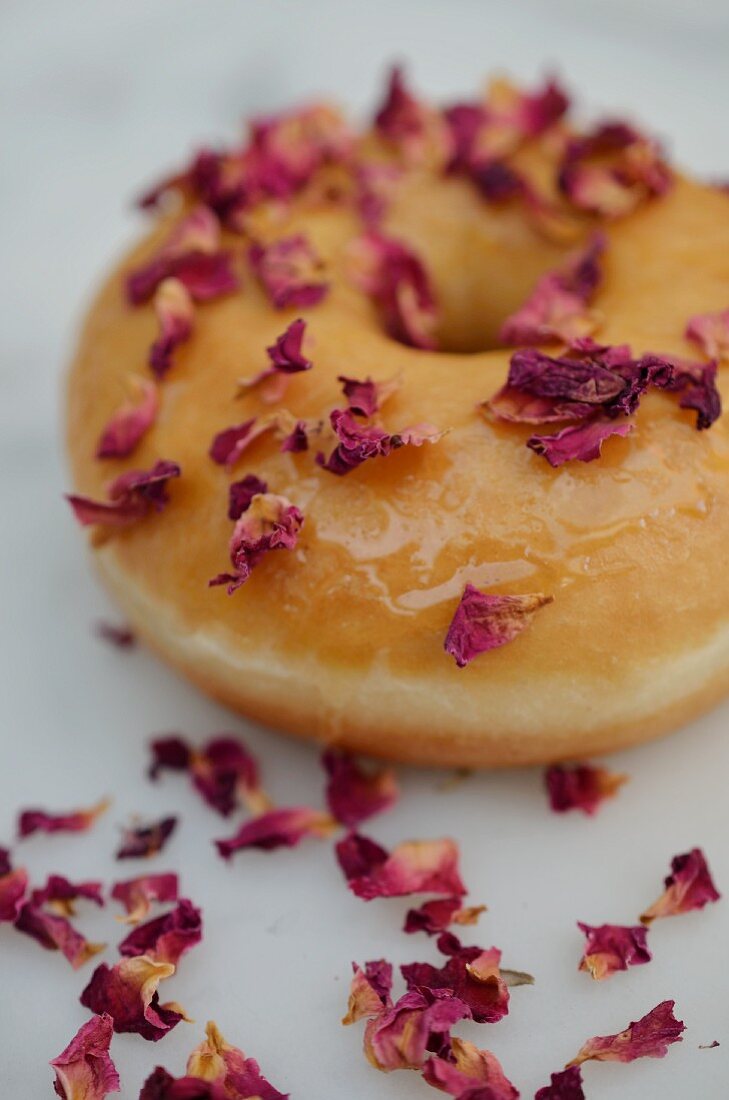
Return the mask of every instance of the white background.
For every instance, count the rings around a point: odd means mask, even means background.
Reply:
[[[136,1098],[142,1080],[158,1061],[178,1074],[206,1019],[214,1016],[227,1036],[259,1059],[275,1084],[298,1100],[409,1100],[434,1094],[413,1074],[376,1075],[360,1055],[360,1028],[340,1029],[350,961],[385,955],[398,962],[431,957],[431,944],[399,932],[406,902],[363,903],[347,894],[328,845],[314,842],[292,852],[243,854],[228,868],[216,857],[209,840],[231,832],[174,776],[154,788],[144,778],[146,740],[154,731],[181,730],[196,738],[224,728],[241,731],[263,759],[267,784],[279,803],[319,803],[322,783],[314,750],[248,727],[208,702],[145,652],[122,655],[93,638],[91,625],[108,608],[87,567],[82,541],[60,496],[67,477],[58,435],[60,382],[84,299],[109,261],[140,230],[130,197],[203,140],[230,138],[244,112],[274,109],[309,94],[333,91],[361,112],[374,101],[388,60],[407,58],[416,84],[440,97],[471,93],[486,72],[501,67],[526,80],[558,67],[589,110],[631,111],[668,139],[678,161],[702,175],[728,176],[729,10],[721,0],[709,2],[400,0],[282,2],[278,0],[2,0],[0,7],[0,303],[0,446],[3,537],[0,541],[0,841],[11,841],[17,808],[31,804],[68,809],[110,793],[115,805],[93,833],[82,838],[34,838],[22,844],[22,859],[38,878],[50,871],[106,879],[137,870],[111,861],[120,823],[132,813],[180,812],[182,825],[155,870],[180,869],[185,890],[205,911],[207,936],[167,988],[199,1023],[180,1026],[155,1047],[134,1036],[115,1037],[113,1047],[126,1098]],[[610,761],[631,774],[629,786],[594,820],[548,813],[538,770],[476,776],[447,792],[436,773],[406,773],[401,805],[371,828],[386,845],[408,837],[449,834],[458,839],[473,900],[490,906],[472,939],[503,947],[505,965],[534,972],[537,985],[513,991],[511,1014],[499,1024],[462,1031],[493,1050],[527,1098],[592,1035],[616,1031],[666,997],[675,997],[689,1030],[664,1061],[585,1067],[589,1100],[721,1098],[729,1093],[729,997],[726,984],[729,911],[726,902],[653,928],[654,962],[599,985],[575,970],[582,942],[573,922],[629,922],[657,895],[671,855],[698,843],[706,848],[718,885],[729,891],[726,707],[674,737]],[[47,1061],[61,1050],[87,1015],[76,999],[92,968],[74,974],[64,960],[5,927],[0,930],[0,1094],[30,1100],[52,1095]],[[80,919],[90,938],[119,938],[109,911]],[[720,1049],[698,1050],[718,1038]]]

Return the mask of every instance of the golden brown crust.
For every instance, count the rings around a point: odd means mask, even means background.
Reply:
[[[402,371],[403,387],[387,404],[382,420],[392,429],[425,420],[453,430],[437,445],[399,451],[340,479],[316,468],[310,455],[281,455],[274,440],[256,442],[235,470],[236,478],[253,471],[302,508],[307,518],[296,551],[269,555],[237,595],[207,589],[207,579],[227,567],[227,476],[206,453],[215,432],[267,409],[254,394],[234,401],[235,381],[263,367],[263,350],[298,313],[272,310],[248,271],[242,292],[198,309],[196,336],[183,348],[163,388],[161,418],[130,461],[101,463],[92,458],[97,437],[120,398],[126,374],[142,371],[156,325],[150,308],[131,310],[123,301],[121,277],[159,242],[164,226],[120,266],[89,312],[69,381],[68,438],[76,488],[96,496],[119,470],[172,458],[184,469],[166,513],[117,534],[95,553],[102,576],[147,641],[205,690],[251,717],[291,732],[413,762],[456,765],[503,764],[587,755],[656,736],[713,704],[729,687],[729,588],[723,561],[729,538],[729,431],[723,419],[701,434],[673,397],[653,393],[643,401],[632,437],[608,441],[601,461],[552,469],[524,446],[525,430],[486,423],[474,409],[504,381],[509,353],[500,349],[469,355],[413,351],[383,336],[370,305],[344,277],[345,245],[358,228],[345,208],[297,206],[271,237],[304,228],[326,260],[334,280],[330,297],[306,314],[315,369],[293,379],[284,404],[299,416],[323,418],[341,400],[336,375],[385,378]],[[680,179],[670,194],[610,228],[605,283],[594,304],[606,317],[599,339],[657,352],[693,354],[681,335],[689,315],[725,307],[729,273],[729,202],[719,193]],[[525,283],[497,305],[500,316],[518,304],[538,272],[554,264],[559,251],[505,219],[484,221],[481,235],[464,235],[457,255],[424,183],[395,224],[405,236],[420,233],[435,274],[472,297],[480,264],[485,286],[517,254]],[[496,592],[544,592],[555,597],[517,641],[459,670],[441,647],[465,582]],[[475,198],[456,182],[444,184],[451,218],[473,219]]]

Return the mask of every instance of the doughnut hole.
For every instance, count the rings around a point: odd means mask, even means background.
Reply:
[[[390,209],[385,226],[386,232],[405,241],[423,261],[437,296],[440,319],[436,334],[439,351],[450,353],[475,353],[502,347],[498,334],[504,320],[522,305],[541,275],[559,265],[576,244],[556,243],[539,234],[524,218],[523,206],[517,202],[495,205],[487,203],[469,182],[460,179],[418,177],[402,191]]]

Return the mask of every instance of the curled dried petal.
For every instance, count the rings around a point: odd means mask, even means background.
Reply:
[[[149,858],[159,853],[166,845],[177,825],[177,817],[169,816],[148,824],[133,825],[123,830],[121,845],[116,853],[116,859],[137,858]]]
[[[365,770],[349,754],[333,749],[324,751],[322,762],[328,777],[326,797],[329,810],[340,823],[351,828],[375,815],[392,807],[398,798],[399,792],[394,771],[388,768],[372,771]]]
[[[177,1004],[159,1004],[158,983],[174,974],[176,968],[172,964],[152,959],[143,955],[132,958],[125,958],[111,968],[105,962],[98,966],[80,997],[81,1004],[97,1015],[107,1014],[112,1017],[114,1030],[118,1033],[136,1033],[151,1041],[158,1041],[182,1020],[186,1018]]]
[[[19,931],[29,936],[47,950],[60,951],[74,969],[78,969],[92,957],[105,949],[106,944],[90,942],[72,926],[66,917],[49,912],[29,901],[23,905],[13,926]]]
[[[420,907],[411,909],[407,912],[403,932],[410,933],[423,931],[430,935],[436,935],[446,930],[451,924],[464,925],[474,925],[479,917],[486,909],[485,905],[464,907],[462,897],[447,897],[434,899],[424,902]]]
[[[619,789],[628,779],[627,774],[612,772],[605,768],[579,764],[571,767],[560,765],[550,766],[545,772],[545,781],[551,809],[559,814],[572,810],[579,810],[588,815],[596,813],[602,802],[606,799],[615,797]]]
[[[291,307],[307,308],[318,304],[328,293],[329,285],[323,278],[324,265],[305,235],[299,234],[281,239],[268,245],[254,244],[249,251],[249,261],[274,307],[280,309]]]
[[[162,380],[173,364],[173,355],[177,347],[188,340],[192,334],[194,321],[194,307],[192,297],[184,283],[177,278],[166,278],[158,287],[154,297],[154,306],[159,326],[159,334],[149,350],[149,365],[156,377]]]
[[[109,800],[105,799],[88,809],[59,813],[50,813],[42,810],[32,809],[21,811],[18,818],[18,836],[27,837],[38,831],[47,833],[64,832],[84,832],[90,829],[96,821],[108,808],[110,804]]]
[[[222,857],[228,859],[237,852],[249,848],[256,848],[269,851],[282,847],[294,847],[307,837],[327,838],[336,828],[336,822],[328,814],[306,807],[292,807],[270,810],[243,824],[236,834],[231,838],[214,841]]]
[[[613,436],[625,437],[633,431],[632,423],[620,423],[609,419],[597,418],[578,425],[567,427],[553,435],[532,435],[527,441],[527,446],[537,454],[545,457],[552,467],[558,468],[570,461],[592,462],[600,457],[604,441]]]
[[[248,508],[237,521],[231,537],[229,548],[233,572],[220,574],[209,581],[209,586],[226,585],[228,594],[232,593],[248,580],[252,570],[267,553],[276,550],[291,550],[295,548],[304,517],[300,510],[285,497],[267,493],[254,496]]]
[[[586,943],[579,966],[580,970],[588,972],[596,980],[606,979],[618,971],[625,971],[630,966],[644,964],[650,961],[652,957],[647,945],[647,929],[641,925],[627,927],[614,925],[590,926],[578,921],[578,926],[586,937]]]
[[[541,608],[552,602],[553,597],[540,594],[511,595],[484,594],[469,582],[465,589],[448,630],[444,645],[445,651],[454,657],[458,667],[463,668],[478,655],[511,642],[529,625],[535,613]]]
[[[55,1074],[54,1090],[62,1100],[103,1100],[108,1094],[120,1091],[120,1079],[109,1052],[114,1023],[108,1013],[93,1017],[81,1027],[65,1049],[50,1062]]]
[[[383,405],[401,386],[401,374],[389,379],[377,382],[368,377],[364,381],[340,375],[337,380],[342,384],[342,389],[350,410],[354,413],[366,417],[372,417],[381,409]]]
[[[719,900],[721,896],[715,886],[703,851],[697,847],[688,852],[675,856],[671,863],[671,872],[664,880],[665,890],[659,899],[641,915],[640,920],[645,924],[649,924],[657,918],[677,915],[702,908],[707,904]]]
[[[133,929],[119,945],[119,953],[125,957],[145,956],[154,960],[173,964],[176,968],[182,955],[200,942],[202,938],[202,921],[201,912],[188,899],[182,898],[176,908],[169,913],[152,920]]]
[[[641,1057],[652,1057],[661,1058],[665,1056],[669,1045],[682,1041],[682,1033],[686,1026],[673,1015],[675,1001],[665,1000],[636,1022],[631,1022],[625,1030],[613,1035],[596,1037],[587,1041],[569,1065],[579,1065],[588,1060],[630,1062]]]
[[[409,841],[399,844],[390,853],[365,837],[351,833],[336,845],[337,858],[348,881],[349,887],[356,896],[369,900],[378,897],[396,897],[419,893],[428,893],[463,896],[466,891],[460,876],[458,866],[459,855],[457,845],[450,839],[427,841]]]
[[[137,401],[131,400],[124,403],[116,410],[103,430],[97,445],[96,458],[115,458],[126,457],[134,451],[140,441],[156,420],[159,404],[157,388],[153,382],[142,379],[134,379],[133,384],[136,391]]]
[[[126,917],[120,918],[125,923],[136,925],[148,915],[152,902],[169,902],[178,900],[178,876],[174,873],[162,873],[141,876],[114,883],[111,892],[111,897],[122,904],[126,912]]]
[[[270,365],[248,380],[238,380],[240,394],[256,387],[262,400],[268,403],[274,403],[282,399],[287,389],[290,376],[310,370],[314,364],[302,354],[302,346],[306,328],[305,320],[296,319],[288,327],[267,350]]]
[[[447,990],[435,991],[424,989],[407,991],[394,1005],[368,1021],[365,1032],[365,1054],[374,1067],[386,1073],[397,1069],[421,1069],[429,1052],[435,1044],[441,1045],[450,1037],[450,1028],[460,1020],[470,1016],[468,1006]]]
[[[118,476],[110,485],[108,491],[109,500],[105,502],[96,501],[88,497],[72,494],[66,497],[74,512],[76,519],[82,526],[97,525],[108,527],[124,527],[139,521],[152,511],[161,512],[170,500],[165,486],[169,480],[180,476],[182,470],[176,463],[161,459],[149,470],[130,470]]]
[[[206,1039],[190,1054],[185,1071],[190,1079],[222,1085],[222,1096],[229,1100],[287,1100],[287,1096],[275,1089],[262,1075],[258,1063],[252,1058],[247,1058],[240,1049],[226,1042],[215,1023],[211,1021],[206,1025]]]
[[[424,988],[435,990],[449,989],[468,1006],[475,1022],[496,1022],[509,1013],[509,992],[506,981],[500,970],[501,951],[495,947],[485,950],[476,946],[463,947],[457,938],[449,933],[442,933],[437,942],[441,952],[448,955],[447,962],[440,968],[428,963],[413,963],[402,966],[401,971],[409,989]]]
[[[407,345],[428,350],[435,348],[435,330],[438,318],[437,304],[431,283],[421,259],[405,243],[370,229],[351,245],[352,267],[352,278],[362,291],[371,297],[382,316],[385,329],[394,339]]]
[[[385,959],[366,962],[363,970],[356,964],[352,964],[354,975],[350,985],[348,1010],[341,1022],[346,1026],[364,1018],[373,1018],[379,1016],[385,1008],[391,1007],[392,967]]]
[[[460,1100],[471,1097],[475,1100],[518,1100],[519,1092],[506,1076],[498,1059],[491,1052],[477,1048],[472,1042],[453,1037],[446,1057],[433,1056],[424,1065],[423,1076],[428,1084]]]

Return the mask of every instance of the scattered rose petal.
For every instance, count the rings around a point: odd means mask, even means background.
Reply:
[[[102,883],[98,881],[92,881],[72,882],[62,875],[50,874],[47,879],[46,885],[42,888],[36,889],[32,892],[30,901],[35,907],[46,905],[57,914],[64,916],[75,916],[75,907],[74,902],[80,899],[88,900],[100,907],[104,905],[102,893]]]
[[[582,1086],[582,1074],[579,1066],[571,1066],[564,1070],[551,1074],[551,1084],[540,1088],[535,1095],[535,1100],[585,1100],[585,1095]]]
[[[154,306],[159,326],[159,334],[151,346],[149,354],[149,365],[158,380],[164,378],[173,364],[173,356],[176,348],[189,339],[193,332],[194,316],[194,307],[192,297],[184,283],[177,278],[167,278],[162,281],[155,292]]]
[[[367,228],[377,228],[383,219],[394,197],[403,174],[402,169],[390,164],[359,164],[355,168],[357,209]]]
[[[173,278],[182,284],[194,300],[205,301],[236,290],[239,284],[231,263],[231,253],[220,250],[220,225],[213,211],[204,206],[199,206],[177,223],[165,244],[151,259],[128,276],[126,286],[128,299],[132,305],[139,305],[149,300],[163,281]]]
[[[384,1009],[378,1016],[368,1020],[365,1031],[364,1046],[367,1058],[376,1069],[386,1072],[398,1069],[420,1069],[424,1064],[429,1050],[438,1049],[449,1037],[451,1027],[460,1020],[470,1016],[468,1006],[447,990],[414,989],[404,994],[392,1007]]]
[[[609,122],[598,125],[590,134],[574,138],[567,144],[558,178],[560,190],[576,208],[605,218],[617,218],[628,214],[645,199],[664,194],[671,185],[671,175],[657,144],[626,124]]]
[[[429,112],[428,107],[420,102],[406,87],[403,70],[398,66],[393,66],[389,75],[384,101],[377,111],[374,122],[376,130],[389,142],[404,149],[419,143],[427,127]]]
[[[27,871],[23,868],[13,869],[9,850],[0,847],[0,923],[15,921],[19,913],[26,895],[29,881]]]
[[[103,430],[96,449],[96,458],[116,458],[125,457],[133,452],[142,438],[156,420],[159,405],[157,388],[153,382],[143,379],[133,379],[138,401],[130,400],[121,405],[113,415]]]
[[[411,934],[422,930],[429,935],[435,935],[448,929],[451,924],[464,925],[474,925],[481,914],[486,911],[486,905],[463,907],[462,897],[448,897],[429,900],[417,908],[410,909],[406,915],[403,931]]]
[[[111,968],[105,962],[98,966],[80,997],[81,1004],[97,1015],[107,1014],[112,1017],[114,1030],[118,1033],[135,1033],[151,1041],[157,1041],[186,1017],[178,1005],[172,1002],[159,1004],[158,984],[175,973],[174,965],[143,956],[125,958]]]
[[[153,740],[151,746],[153,759],[149,771],[150,778],[156,779],[164,769],[188,772],[194,785],[208,805],[215,809],[224,817],[230,814],[243,802],[253,813],[268,808],[269,802],[261,787],[257,762],[241,740],[233,735],[222,734],[211,738],[199,749],[189,746],[184,739],[175,735]]]
[[[703,908],[708,903],[718,901],[721,896],[713,882],[709,868],[702,850],[697,847],[688,852],[674,857],[671,862],[671,872],[664,880],[665,890],[661,897],[647,910],[641,915],[640,920],[645,924],[649,924],[657,918],[672,916]]]
[[[341,1021],[345,1026],[364,1018],[373,1018],[379,1016],[385,1008],[391,1008],[392,972],[392,965],[383,959],[366,962],[363,970],[356,964],[352,964],[354,976],[351,982],[347,1012]]]
[[[435,329],[438,317],[436,301],[428,275],[419,257],[405,243],[370,229],[352,244],[352,277],[361,290],[372,298],[382,316],[385,329],[392,338],[407,345],[428,350],[435,347]]]
[[[362,425],[356,419],[351,409],[334,409],[330,415],[331,425],[339,442],[327,458],[320,452],[315,460],[321,467],[338,476],[344,476],[368,460],[389,455],[392,451],[404,446],[422,446],[425,442],[436,443],[444,433],[430,424],[415,425],[392,434],[375,425]]]
[[[681,393],[680,407],[695,410],[697,414],[696,426],[697,430],[706,430],[720,417],[722,410],[721,396],[716,384],[717,370],[717,362],[695,363],[675,357],[671,362],[674,369],[674,376],[665,388],[673,392]]]
[[[412,963],[401,966],[401,972],[409,989],[452,990],[455,995],[467,1004],[474,1021],[485,1023],[497,1022],[509,1013],[509,993],[506,982],[500,971],[501,950],[492,947],[486,950],[476,946],[464,947],[452,933],[441,933],[437,942],[440,951],[448,956],[447,962],[439,968],[429,963]]]
[[[329,285],[323,278],[324,265],[305,236],[300,234],[281,239],[268,245],[254,244],[249,251],[249,261],[274,307],[280,309],[291,307],[306,308],[318,304],[328,292]]]
[[[120,1091],[120,1079],[109,1052],[113,1029],[113,1021],[107,1013],[91,1018],[82,1026],[62,1053],[49,1062],[55,1073],[54,1090],[62,1100],[103,1100],[108,1094]]]
[[[95,625],[95,631],[98,637],[119,649],[130,649],[134,647],[136,643],[136,637],[133,631],[128,626],[121,626],[101,620]]]
[[[186,1072],[191,1078],[222,1084],[223,1094],[229,1100],[288,1100],[287,1095],[278,1091],[263,1077],[258,1063],[252,1058],[247,1058],[240,1049],[226,1042],[213,1021],[207,1023],[205,1040],[192,1052],[187,1063]]]
[[[87,941],[84,936],[73,927],[66,917],[48,912],[31,901],[23,905],[13,926],[19,931],[29,936],[47,950],[59,950],[74,969],[78,969],[92,957],[105,949],[106,945]]]
[[[620,423],[613,420],[597,418],[578,425],[567,427],[553,435],[532,435],[527,441],[527,446],[537,454],[545,457],[552,467],[557,468],[570,461],[593,461],[600,457],[604,441],[613,436],[626,437],[633,429],[632,423]]]
[[[264,418],[252,418],[241,423],[230,427],[216,434],[209,449],[209,454],[213,461],[220,465],[225,465],[230,469],[235,465],[245,451],[256,439],[278,427],[278,418],[274,416],[269,416]]]
[[[507,1078],[498,1059],[491,1052],[477,1048],[474,1044],[452,1036],[446,1056],[433,1056],[424,1064],[423,1077],[428,1084],[460,1100],[511,1100],[518,1100],[519,1092]]]
[[[20,813],[18,819],[18,835],[23,838],[40,831],[45,833],[66,832],[84,832],[90,829],[95,822],[108,808],[110,804],[109,800],[105,799],[88,809],[78,810],[62,813],[50,813],[42,810],[34,809],[25,810]]]
[[[132,879],[117,882],[113,885],[110,896],[123,905],[127,915],[120,919],[129,924],[136,925],[148,915],[152,902],[173,902],[178,900],[178,877],[176,873],[163,873],[140,876]]]
[[[139,1095],[139,1100],[230,1100],[230,1095],[221,1084],[214,1081],[202,1081],[197,1078],[186,1075],[180,1078],[175,1078],[162,1067],[158,1066],[146,1080]]]
[[[539,609],[552,602],[553,597],[541,594],[507,595],[484,594],[469,582],[465,589],[448,630],[444,645],[445,651],[454,658],[459,668],[463,668],[478,655],[511,642],[529,625],[534,615]]]
[[[588,815],[595,814],[604,800],[615,796],[622,785],[628,780],[628,776],[622,773],[612,772],[605,768],[579,764],[571,767],[563,765],[553,765],[546,769],[544,777],[551,809],[555,812],[562,813],[572,810],[579,810]]]
[[[151,511],[161,512],[169,501],[166,486],[169,480],[180,476],[182,470],[176,463],[161,459],[149,470],[131,470],[117,476],[108,487],[108,502],[99,502],[85,496],[71,494],[66,497],[74,512],[76,519],[82,526],[95,525],[110,527],[124,527],[139,521]]]
[[[537,344],[555,341],[569,343],[590,333],[597,327],[597,318],[588,305],[601,281],[602,275],[599,260],[606,246],[606,240],[603,234],[595,234],[585,247],[564,268],[541,277],[525,303],[519,310],[506,319],[500,330],[500,339],[507,345]]]
[[[300,510],[285,497],[267,493],[254,496],[248,508],[236,522],[230,541],[229,548],[233,572],[220,574],[208,581],[210,586],[226,585],[229,596],[248,580],[252,570],[269,551],[294,549],[298,540],[298,535],[305,519]]]
[[[283,334],[278,337],[273,345],[266,350],[271,364],[250,379],[239,380],[238,385],[242,393],[255,388],[263,401],[267,403],[275,403],[284,397],[291,375],[311,370],[313,363],[302,354],[302,345],[306,328],[305,320],[297,319],[290,324]]]
[[[574,1066],[589,1060],[629,1062],[641,1057],[663,1058],[667,1052],[668,1046],[675,1042],[682,1041],[681,1035],[686,1026],[674,1017],[673,1010],[675,1004],[674,1000],[666,1000],[659,1004],[637,1022],[631,1022],[625,1030],[617,1034],[592,1038],[586,1042],[569,1065]]]
[[[248,509],[255,495],[268,493],[268,484],[255,475],[249,474],[238,481],[231,483],[229,487],[229,501],[228,518],[235,521]]]
[[[428,893],[463,896],[466,892],[458,867],[459,852],[456,843],[449,839],[426,841],[409,841],[399,844],[389,853],[370,839],[355,833],[351,833],[336,844],[337,859],[348,881],[349,887],[356,896],[368,900],[378,897],[398,897],[418,893]]]
[[[268,851],[283,847],[294,847],[307,837],[325,838],[331,834],[336,826],[336,822],[328,814],[306,807],[294,807],[270,810],[243,824],[236,834],[231,838],[214,841],[222,857],[228,859],[237,852],[249,848],[256,848]]]
[[[322,422],[318,421],[297,420],[283,438],[280,447],[281,452],[301,453],[309,450],[309,434],[318,434],[321,430]],[[282,419],[279,425],[280,429],[285,430]]]
[[[606,979],[618,971],[625,971],[630,966],[644,964],[650,961],[652,957],[647,945],[647,929],[641,925],[628,927],[614,925],[590,926],[578,921],[578,926],[586,937],[586,943],[578,970],[586,971],[596,980]]]
[[[364,770],[349,754],[333,749],[327,749],[322,756],[322,762],[328,777],[326,797],[329,810],[340,823],[350,828],[392,807],[397,800],[399,793],[394,771],[388,768],[372,771]]]
[[[696,343],[709,358],[719,360],[729,358],[729,307],[727,309],[693,316],[688,321],[685,332],[686,338]]]
[[[153,960],[170,963],[176,967],[182,955],[200,942],[202,938],[202,923],[201,912],[188,899],[182,898],[176,908],[170,912],[134,928],[119,945],[119,953],[125,957],[145,956]]]
[[[175,829],[177,822],[177,818],[173,816],[168,816],[150,824],[134,825],[123,830],[122,841],[116,855],[116,859],[137,858],[149,858],[159,853],[164,847]]]
[[[401,376],[397,375],[392,378],[377,383],[369,377],[362,381],[344,376],[338,376],[338,380],[342,385],[342,390],[347,401],[349,410],[354,413],[366,417],[372,417],[379,411],[384,403],[401,387]]]

